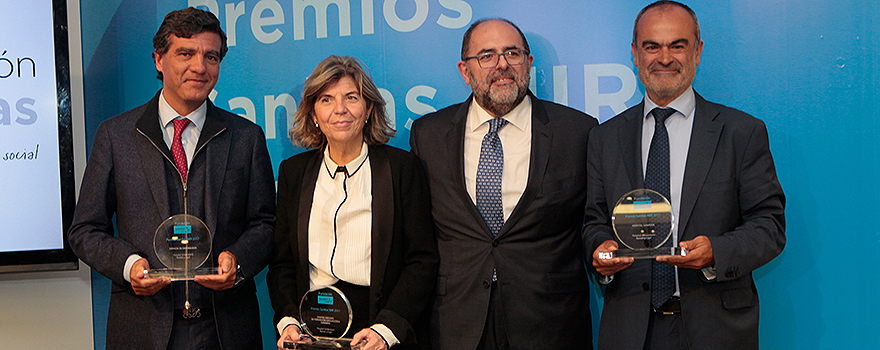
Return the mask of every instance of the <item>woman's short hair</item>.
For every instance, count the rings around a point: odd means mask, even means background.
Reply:
[[[321,61],[305,82],[302,97],[289,133],[289,137],[294,144],[307,149],[323,148],[327,141],[326,137],[314,122],[312,118],[318,96],[328,87],[346,77],[350,77],[355,83],[361,96],[364,100],[368,111],[367,122],[364,126],[363,133],[364,142],[369,145],[375,145],[387,143],[391,137],[395,136],[396,131],[391,125],[386,114],[385,102],[370,76],[355,58],[346,56],[342,57],[333,55]]]

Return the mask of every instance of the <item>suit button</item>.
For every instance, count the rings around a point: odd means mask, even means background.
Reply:
[[[487,289],[491,287],[491,282],[488,280],[484,280],[483,283],[484,288],[488,288]]]
[[[726,271],[725,276],[728,278],[734,278],[738,276],[738,267],[731,267]]]
[[[493,247],[497,247],[499,244],[497,240],[495,241],[493,241],[492,244]]]
[[[377,298],[381,299],[383,295],[381,292],[377,292],[376,295]]]
[[[650,284],[648,283],[644,283],[643,282],[642,287],[644,291],[649,291],[650,289]]]

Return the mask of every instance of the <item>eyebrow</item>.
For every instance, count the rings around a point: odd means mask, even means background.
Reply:
[[[343,94],[343,96],[349,96],[353,94],[360,95],[360,92],[356,90],[352,90]],[[335,95],[328,93],[323,93],[318,96],[319,99],[323,97],[334,97]]]
[[[689,41],[689,40],[685,38],[681,38],[676,40],[675,40],[668,44],[669,45],[682,44],[687,45]],[[650,45],[651,45],[664,46],[659,43],[651,40],[643,40],[641,46]]]
[[[198,50],[194,48],[186,47],[180,47],[175,50],[175,53],[194,53],[198,52]],[[208,50],[205,55],[209,55],[220,56],[220,52],[216,50]]]
[[[514,45],[515,46],[509,46],[502,48],[501,52],[505,52],[511,50],[519,50],[520,48]],[[479,51],[476,55],[479,55],[485,53],[494,53],[495,48],[490,49],[486,48],[488,49],[483,49]]]

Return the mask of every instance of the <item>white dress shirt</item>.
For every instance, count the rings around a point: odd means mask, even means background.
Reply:
[[[187,166],[191,165],[196,149],[197,144],[206,119],[207,105],[207,101],[187,116],[180,116],[168,103],[164,97],[164,89],[158,100],[159,127],[164,131],[163,138],[167,147],[171,149],[174,133],[174,126],[172,120],[180,118],[186,118],[191,120],[181,135],[181,141],[185,151],[187,160]],[[133,264],[141,258],[139,255],[134,254],[128,257],[124,266],[123,277],[127,282],[131,282],[130,273]]]
[[[356,285],[369,286],[371,269],[371,228],[372,218],[371,169],[368,159],[368,148],[364,142],[359,156],[344,166],[349,176],[342,172],[336,173],[338,165],[330,159],[328,148],[324,150],[323,162],[320,167],[310,211],[308,248],[309,254],[310,289],[332,285],[340,279]]]
[[[498,131],[498,135],[501,141],[503,153],[503,164],[501,190],[504,220],[507,220],[518,202],[527,185],[530,162],[532,119],[532,102],[528,96],[508,114],[502,117],[510,122]],[[464,146],[464,166],[466,187],[471,199],[476,203],[476,178],[483,137],[489,132],[489,122],[493,117],[480,106],[474,99],[469,108],[466,123]]]
[[[165,99],[164,93],[160,95],[159,102],[159,111],[160,127],[164,129],[163,139],[170,150],[174,134],[174,126],[172,120],[182,118],[190,119],[191,123],[188,124],[181,135],[181,141],[186,153],[188,167],[190,165],[195,154],[197,144],[206,119],[207,106],[207,102],[205,102],[195,110],[188,115],[184,116],[180,116],[168,103]]]

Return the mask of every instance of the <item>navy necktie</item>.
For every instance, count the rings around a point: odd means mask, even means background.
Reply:
[[[655,108],[651,111],[655,120],[655,128],[650,147],[644,181],[645,187],[655,191],[670,199],[669,141],[667,130],[665,124],[666,119],[676,111],[671,108]],[[673,265],[652,260],[652,292],[651,301],[654,308],[658,308],[666,302],[675,292],[675,275]],[[668,225],[657,225],[658,232],[668,232]],[[666,234],[660,234],[652,244],[657,246]],[[672,247],[672,237],[663,244],[663,247]]]
[[[489,130],[482,140],[481,149],[477,171],[476,184],[476,207],[492,233],[493,237],[497,235],[504,223],[501,193],[501,182],[503,166],[503,153],[501,141],[497,133],[508,121],[501,118],[493,118],[489,123]]]

